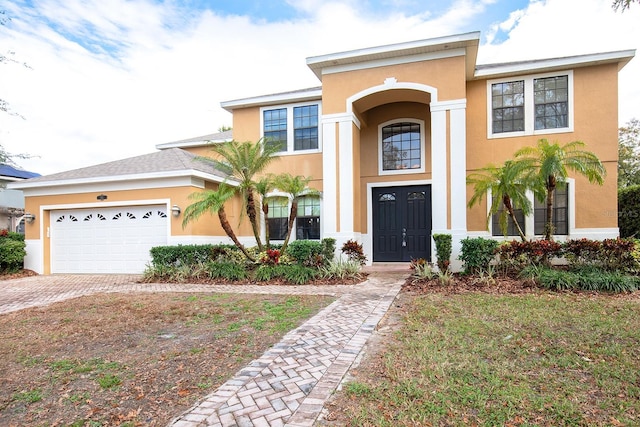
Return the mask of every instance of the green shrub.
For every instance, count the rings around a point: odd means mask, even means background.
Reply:
[[[283,266],[284,277],[287,281],[297,285],[303,285],[316,278],[318,270],[298,264]]]
[[[246,279],[248,276],[246,266],[231,262],[207,262],[207,273],[210,279],[224,279],[232,281],[237,281]]]
[[[299,264],[307,266],[318,266],[324,264],[324,258],[322,254],[323,248],[321,242],[312,240],[295,240],[288,245],[287,250],[287,254],[294,259]]]
[[[355,261],[345,260],[338,259],[340,260],[331,261],[328,265],[321,268],[319,272],[320,277],[327,279],[337,279],[342,280],[355,279],[360,277],[361,264]]]
[[[500,244],[496,253],[499,255],[499,265],[507,271],[512,270],[520,270],[529,265],[549,265],[552,258],[562,256],[562,246],[559,242],[544,240],[527,241],[523,242],[514,240]]]
[[[610,292],[633,292],[640,289],[640,277],[626,274],[620,271],[606,271],[596,267],[591,266],[583,267],[577,270],[569,271],[539,266],[530,266],[522,270],[521,276],[533,279],[534,282],[547,289],[560,291],[567,290],[576,290]]]
[[[284,269],[287,268],[283,265],[274,265],[262,264],[255,270],[254,275],[254,279],[258,281],[269,281],[275,278],[280,278],[284,277]]]
[[[640,265],[637,258],[639,254],[637,241],[632,239],[621,239],[605,239],[601,241],[586,239],[580,239],[570,240],[564,243],[562,251],[565,257],[573,268],[579,268],[585,266],[594,266],[609,271],[638,272]]]
[[[461,253],[459,258],[463,263],[464,269],[466,273],[476,274],[480,272],[487,271],[492,260],[494,260],[499,243],[495,240],[478,237],[476,238],[466,238],[461,241]]]
[[[625,187],[618,190],[618,224],[620,232],[620,236],[623,238],[633,237],[640,238],[640,185]]]
[[[26,245],[24,241],[14,239],[9,237],[0,238],[0,269],[3,271],[9,271],[11,272],[19,270],[23,267],[23,264],[26,253],[25,249]]]
[[[433,238],[435,242],[436,250],[437,264],[440,271],[445,272],[449,270],[450,260],[452,248],[452,236],[449,234],[433,234]]]
[[[577,274],[572,272],[550,268],[542,268],[535,279],[536,282],[546,289],[562,291],[565,290],[575,290],[579,288],[580,280],[580,276]]]
[[[336,238],[325,238],[321,240],[322,250],[322,254],[324,258],[326,263],[330,263],[334,260],[336,247]]]
[[[153,247],[150,251],[153,265],[190,265],[207,262],[211,260],[218,260],[228,262],[242,263],[246,257],[233,245],[219,244],[221,245],[201,244],[197,245],[192,245],[161,246]]]
[[[343,245],[341,249],[342,253],[347,256],[348,260],[356,262],[363,266],[367,262],[367,257],[365,256],[362,244],[361,244],[354,240],[347,240]]]

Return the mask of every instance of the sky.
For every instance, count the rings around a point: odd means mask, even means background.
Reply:
[[[4,11],[4,25],[0,25],[0,52],[10,60],[0,63],[0,98],[9,103],[10,114],[0,112],[0,144],[8,153],[31,155],[31,159],[15,159],[21,168],[45,175],[153,152],[159,144],[217,132],[223,126],[232,126],[231,114],[219,107],[225,101],[314,87],[321,84],[305,63],[307,57],[477,31],[482,33],[477,64],[485,64],[634,49],[640,48],[640,3],[636,3],[623,12],[612,9],[610,0],[215,0],[0,0],[0,11]],[[640,58],[635,58],[619,73],[619,126],[640,115]]]

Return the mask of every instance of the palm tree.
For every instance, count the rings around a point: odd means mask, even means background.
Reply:
[[[514,205],[521,208],[525,216],[530,214],[532,210],[532,205],[526,194],[527,190],[536,183],[532,180],[531,170],[525,162],[517,162],[510,160],[500,167],[490,165],[481,169],[476,173],[470,174],[467,178],[467,183],[474,186],[474,193],[468,203],[469,208],[479,203],[490,189],[492,196],[491,203],[487,220],[488,224],[493,214],[498,214],[502,233],[506,236],[508,219],[510,216],[522,241],[526,241],[526,237],[515,215]]]
[[[545,240],[551,240],[553,233],[553,215],[554,193],[558,183],[566,182],[569,170],[584,176],[591,183],[603,184],[606,173],[605,167],[594,153],[584,150],[585,143],[581,141],[573,141],[561,146],[556,142],[552,144],[547,139],[540,139],[535,147],[525,147],[515,152],[515,158],[525,163],[535,171],[538,180],[544,187],[544,191],[536,191],[536,195],[541,201],[546,199],[546,209]]]
[[[308,185],[312,178],[311,177],[293,176],[288,173],[284,173],[275,178],[276,187],[280,190],[288,194],[291,201],[291,206],[288,224],[287,233],[281,251],[284,253],[288,245],[293,229],[293,225],[297,216],[298,204],[300,198],[306,196],[319,196],[320,192],[317,190],[309,188]]]
[[[265,143],[265,139],[260,139],[257,143],[232,141],[219,144],[213,144],[211,149],[213,153],[217,155],[213,160],[216,165],[239,183],[237,188],[242,197],[245,210],[251,224],[252,229],[259,251],[263,251],[263,245],[260,236],[259,224],[256,206],[256,185],[254,177],[264,171],[267,167],[276,157],[272,157],[278,151],[278,147],[271,146]]]
[[[193,193],[188,197],[195,201],[185,209],[182,224],[183,228],[190,222],[197,219],[205,213],[217,214],[222,227],[225,232],[248,259],[253,262],[255,260],[238,239],[228,221],[224,205],[229,200],[235,196],[236,190],[232,187],[224,183],[220,183],[217,190],[208,190]]]
[[[267,196],[275,187],[275,180],[274,176],[270,174],[270,175],[263,177],[257,181],[255,185],[256,193],[260,196],[261,202],[261,206],[264,217],[265,229],[265,240],[266,248],[269,249],[270,247],[269,221],[269,208]]]

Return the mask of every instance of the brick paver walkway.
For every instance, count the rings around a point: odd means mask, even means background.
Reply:
[[[70,298],[102,292],[217,292],[295,294],[322,294],[339,296],[336,300],[302,325],[285,335],[282,340],[191,409],[180,415],[171,423],[171,427],[220,426],[288,426],[293,427],[312,426],[320,414],[324,404],[342,380],[398,293],[409,271],[377,272],[373,268],[366,283],[353,286],[253,286],[178,284],[156,284],[136,283],[140,276],[128,275],[67,275],[37,276],[0,282],[0,314],[35,306],[44,305]]]

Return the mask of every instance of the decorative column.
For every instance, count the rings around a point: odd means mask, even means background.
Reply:
[[[354,196],[355,184],[353,174],[353,125],[359,126],[359,121],[352,113],[326,115],[322,117],[323,188],[322,211],[323,236],[336,238],[336,247],[340,248],[347,240],[360,238],[360,233],[354,233]]]
[[[467,237],[466,166],[466,99],[431,103],[432,137],[432,233],[452,234],[451,270],[458,272],[461,268],[461,263],[458,259],[461,247],[461,240]],[[447,142],[447,112],[449,116],[449,137]],[[435,253],[435,244],[433,244],[432,253]]]

